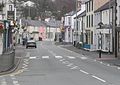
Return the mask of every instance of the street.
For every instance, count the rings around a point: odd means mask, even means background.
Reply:
[[[0,76],[0,85],[120,85],[119,82],[120,84],[119,76],[120,78],[120,70],[115,68],[114,66],[109,66],[109,64],[106,64],[93,59],[88,56],[87,56],[73,52],[59,46],[57,46],[51,41],[40,41],[42,42],[37,42],[37,48],[31,48],[25,49],[24,47],[26,55],[21,58],[21,62],[17,70],[14,72],[13,73],[2,76]]]

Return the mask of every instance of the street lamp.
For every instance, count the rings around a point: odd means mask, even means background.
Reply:
[[[100,31],[99,35],[100,33],[99,44],[99,58],[101,58],[102,48],[102,33]],[[101,28],[99,29],[102,29],[103,23],[101,22],[99,24],[98,22],[98,26]]]
[[[110,7],[111,3],[111,0],[109,0],[109,49],[108,53],[110,54],[110,41],[111,37],[110,32],[111,24],[110,20],[111,16],[110,17],[111,11],[111,5]]]

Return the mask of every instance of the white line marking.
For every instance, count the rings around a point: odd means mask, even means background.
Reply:
[[[60,59],[64,57],[61,56],[55,56],[55,58]]]
[[[28,59],[36,59],[38,57],[31,57]]]
[[[120,67],[117,67],[118,70],[120,70]]]
[[[92,77],[105,83],[106,81],[98,77],[93,75]]]
[[[9,76],[14,77],[16,75],[11,75]]]
[[[48,56],[42,56],[43,59],[48,59],[50,57]]]
[[[79,57],[83,60],[89,59],[86,57]]]
[[[13,81],[13,84],[16,85],[21,85],[17,82],[19,81]]]
[[[24,66],[22,68],[24,69],[28,67]]]
[[[71,59],[75,59],[75,57],[71,56],[66,56]]]
[[[25,68],[26,67],[29,66],[27,64],[23,64]]]
[[[78,67],[79,66],[75,66],[71,68],[69,69],[77,69]]]
[[[93,60],[96,62],[98,60]]]
[[[66,59],[62,59],[59,61],[64,61]]]
[[[103,64],[103,62],[99,62],[102,64]]]
[[[67,66],[69,67],[73,65],[73,63],[69,64]]]
[[[110,64],[107,64],[107,66],[110,66]]]
[[[25,61],[24,62],[25,64],[29,64],[29,62]]]
[[[68,61],[65,61],[61,63],[65,64],[68,64],[70,62]]]
[[[85,74],[89,74],[89,73],[83,70],[80,70],[81,72]]]

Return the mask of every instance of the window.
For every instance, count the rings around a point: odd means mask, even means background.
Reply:
[[[14,10],[12,9],[12,5],[9,5],[9,11],[10,11]]]
[[[92,3],[92,12],[93,10],[93,0],[91,1]]]
[[[93,28],[93,13],[91,16],[91,25]]]
[[[86,9],[88,13],[88,3],[86,3]]]
[[[87,25],[88,28],[88,15],[86,19]]]
[[[91,44],[93,44],[93,31],[91,31]]]
[[[71,17],[68,17],[68,25],[71,25]]]
[[[91,9],[90,1],[89,3],[89,13],[90,11],[90,7]]]
[[[119,7],[119,26],[120,24],[120,5]]]
[[[90,26],[90,22],[91,22],[90,18],[90,14],[89,17],[89,28]]]

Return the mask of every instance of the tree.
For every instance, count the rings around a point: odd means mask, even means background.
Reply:
[[[52,2],[52,0],[30,0],[35,3],[35,7],[31,9],[35,9],[33,10],[37,12],[33,13],[32,11],[31,16],[34,16],[39,17],[43,20],[47,17],[51,16],[55,16],[57,18],[55,19],[60,19],[61,17],[62,16],[66,13],[71,11],[74,10],[75,10],[75,0],[55,0],[55,2]],[[28,12],[27,14],[27,11],[24,11],[25,14],[23,14],[27,16]],[[23,10],[26,10],[28,8],[23,8]],[[23,1],[27,1],[28,0],[21,0]],[[22,1],[20,0],[18,0],[20,1]]]

